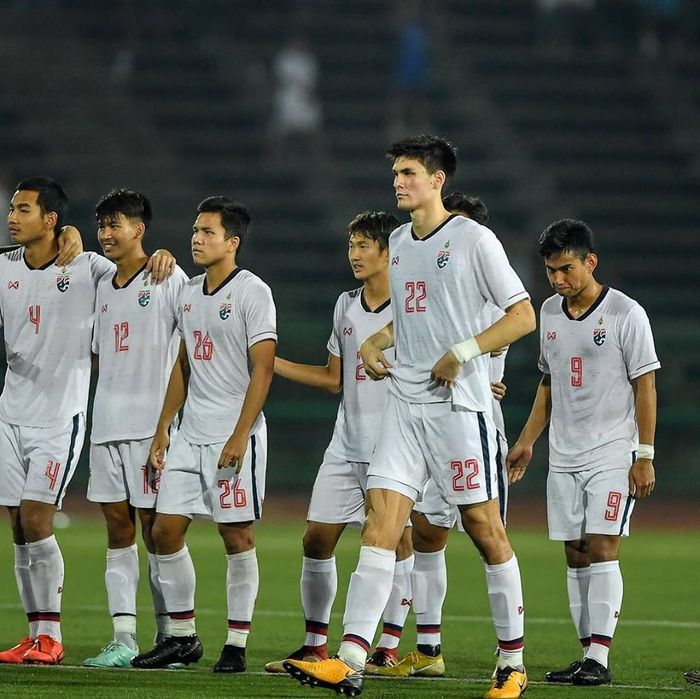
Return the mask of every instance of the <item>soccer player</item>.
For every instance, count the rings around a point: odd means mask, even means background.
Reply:
[[[204,654],[196,632],[194,607],[195,571],[186,543],[186,533],[195,514],[213,517],[225,546],[227,565],[228,636],[214,672],[243,672],[246,666],[245,651],[259,581],[253,525],[260,518],[265,488],[267,430],[262,410],[272,380],[277,337],[275,308],[269,287],[255,275],[237,265],[237,257],[252,222],[247,208],[224,197],[210,197],[199,204],[192,237],[193,261],[205,269],[205,273],[190,280],[179,293],[178,326],[183,339],[172,372],[150,452],[151,463],[162,472],[153,531],[161,587],[171,622],[171,636],[130,662],[137,668],[158,668],[174,663],[194,663]],[[169,426],[184,403],[183,422],[165,459]]]
[[[415,504],[411,515],[412,527],[412,542],[415,559],[412,577],[413,606],[417,628],[417,649],[408,653],[399,663],[396,652],[379,646],[373,655],[378,662],[366,664],[365,673],[398,677],[423,676],[442,676],[446,668],[442,653],[441,627],[442,609],[447,591],[447,574],[445,556],[448,534],[458,520],[458,509],[445,501],[432,477],[424,489],[421,500]],[[501,518],[505,524],[507,506],[508,486],[505,459],[508,450],[503,414],[500,403],[505,394],[506,386],[502,382],[505,366],[506,350],[493,352],[488,366],[492,392],[492,410],[497,432],[497,453],[496,457],[497,479]],[[481,199],[457,191],[443,198],[443,204],[448,211],[471,219],[483,226],[488,222],[488,209]],[[496,306],[491,306],[491,314],[487,322],[489,326],[501,318],[504,312]],[[392,590],[388,607],[396,604],[396,591]],[[399,639],[395,633],[393,639],[397,648]]]
[[[613,681],[608,665],[608,654],[622,605],[623,581],[619,565],[621,538],[627,535],[635,500],[649,496],[654,488],[653,446],[656,416],[655,370],[660,367],[647,314],[638,303],[615,289],[603,285],[594,277],[598,261],[590,228],[582,221],[566,219],[552,223],[539,238],[539,252],[543,256],[548,279],[556,293],[543,303],[541,311],[539,368],[543,373],[528,420],[508,457],[511,484],[521,479],[531,459],[534,443],[549,423],[549,468],[547,491],[549,534],[552,540],[563,541],[567,565],[567,588],[571,615],[584,652],[583,660],[573,662],[568,668],[547,673],[547,682],[599,685]]]
[[[446,500],[459,507],[464,528],[484,557],[489,597],[501,651],[488,698],[518,697],[528,684],[523,662],[523,606],[519,567],[499,515],[495,465],[496,431],[491,415],[487,355],[535,329],[535,317],[527,293],[512,268],[499,241],[489,229],[463,217],[451,215],[442,204],[441,195],[446,179],[456,171],[456,150],[442,138],[426,135],[402,140],[389,148],[398,207],[411,214],[411,222],[393,231],[389,243],[392,322],[365,341],[360,349],[366,373],[376,381],[390,376],[389,394],[377,446],[369,465],[367,489],[367,516],[357,570],[352,576],[346,602],[344,635],[337,658],[310,663],[299,660],[285,660],[285,669],[301,681],[355,696],[361,691],[366,654],[391,590],[396,548],[407,519],[429,476],[433,477]],[[505,316],[485,330],[489,301],[504,309]],[[392,366],[383,351],[395,345],[396,359]]]
[[[138,550],[135,541],[137,512],[148,555],[149,578],[156,616],[158,643],[169,635],[169,618],[164,606],[151,530],[155,514],[155,503],[159,478],[148,459],[157,419],[179,344],[177,333],[177,297],[188,277],[178,266],[171,277],[161,284],[153,284],[142,274],[149,259],[143,248],[143,239],[152,219],[151,203],[144,194],[117,188],[99,200],[95,210],[99,241],[105,256],[116,264],[115,274],[102,277],[97,289],[92,351],[99,357],[99,373],[93,411],[90,452],[90,477],[87,499],[100,503],[106,521],[108,545],[105,578],[108,602],[114,630],[113,640],[96,656],[84,660],[84,665],[96,667],[130,667],[130,660],[138,654],[136,639],[136,596],[139,578]]]
[[[364,524],[367,473],[370,457],[378,438],[379,426],[386,402],[386,385],[368,380],[358,354],[363,340],[390,322],[388,238],[399,222],[394,215],[384,212],[365,212],[356,216],[348,225],[349,244],[348,256],[355,278],[362,282],[362,287],[341,294],[335,305],[332,332],[328,342],[328,361],[324,367],[296,363],[279,357],[275,361],[275,373],[292,381],[334,392],[343,392],[332,437],[313,487],[303,542],[304,553],[300,585],[306,628],[304,645],[288,657],[313,661],[327,658],[327,634],[331,611],[337,588],[337,576],[334,553],[337,542],[348,524]],[[410,543],[410,529],[406,528],[398,549],[393,587],[396,603],[386,610],[385,644],[393,644],[403,627],[410,603],[410,577],[413,559]],[[266,664],[267,672],[284,672],[282,660]]]
[[[29,634],[10,650],[0,653],[0,663],[58,664],[63,658],[60,618],[64,571],[63,557],[53,532],[53,519],[75,470],[83,441],[90,374],[90,347],[96,283],[114,266],[96,253],[83,253],[66,266],[56,266],[58,250],[57,235],[67,214],[68,198],[59,183],[47,177],[34,177],[18,183],[10,204],[8,223],[12,240],[23,247],[0,255],[0,318],[4,327],[7,361],[5,384],[0,400],[0,503],[9,509],[15,548],[15,572],[18,588],[29,623]]]

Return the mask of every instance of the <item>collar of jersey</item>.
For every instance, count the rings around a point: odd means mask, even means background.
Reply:
[[[119,286],[116,281],[117,275],[116,271],[112,279],[112,285],[115,290],[125,289],[127,287],[144,271],[148,263],[146,262],[140,269],[135,272],[133,276],[126,281],[122,286]]]
[[[55,257],[43,265],[39,267],[34,267],[30,266],[26,259],[26,256],[23,252],[22,258],[27,268],[32,271],[39,271],[47,269],[54,264],[58,256]]]
[[[412,226],[411,227],[411,236],[414,241],[419,242],[425,242],[436,234],[445,226],[457,216],[456,214],[451,214],[446,220],[427,235],[423,238],[419,238],[416,236]]]
[[[604,286],[596,300],[594,302],[584,314],[576,318],[569,313],[566,302],[566,298],[562,298],[562,310],[568,319],[576,322],[582,321],[589,317],[600,305],[606,296],[609,290],[609,286]]]
[[[202,291],[205,296],[213,296],[221,289],[231,281],[237,274],[244,269],[241,267],[237,267],[213,290],[209,292],[207,285],[207,279],[205,274],[202,287]]]
[[[377,314],[382,312],[386,308],[390,305],[391,299],[389,298],[383,303],[379,306],[373,310],[367,305],[365,298],[364,289],[362,289],[360,294],[360,298],[362,307],[365,311],[369,313],[373,313]]]

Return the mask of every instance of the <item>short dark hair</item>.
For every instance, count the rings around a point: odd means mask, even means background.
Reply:
[[[479,197],[467,195],[458,191],[445,196],[442,201],[444,208],[453,213],[462,214],[482,225],[485,225],[489,217],[489,213],[485,204]]]
[[[225,238],[238,237],[239,241],[238,251],[240,251],[246,236],[249,231],[252,224],[252,217],[248,208],[242,203],[235,202],[226,196],[213,196],[205,199],[198,205],[197,210],[200,213],[219,213],[221,218],[221,223],[225,230]]]
[[[68,213],[68,198],[62,186],[55,180],[49,177],[43,176],[36,176],[20,181],[16,186],[15,191],[33,191],[38,193],[37,202],[43,216],[54,211],[57,215],[57,220],[54,230],[55,235],[58,235],[65,224],[65,220]]]
[[[112,190],[98,201],[95,210],[95,217],[98,224],[103,225],[114,220],[120,213],[131,219],[139,219],[147,229],[152,221],[152,210],[151,203],[148,197],[141,193],[121,188]]]
[[[540,236],[538,243],[540,254],[546,259],[553,255],[568,252],[579,257],[582,261],[590,254],[595,252],[593,232],[585,222],[573,219],[563,219],[554,222],[548,226]]]
[[[423,165],[430,174],[442,169],[448,178],[453,176],[457,168],[457,149],[451,142],[443,138],[427,134],[406,138],[391,145],[385,155],[394,162],[400,157],[405,157],[417,160]]]
[[[373,211],[365,211],[355,216],[350,222],[347,227],[348,237],[357,234],[378,242],[380,250],[384,250],[388,248],[388,240],[391,233],[399,224],[398,219],[393,214],[382,211],[377,212]]]

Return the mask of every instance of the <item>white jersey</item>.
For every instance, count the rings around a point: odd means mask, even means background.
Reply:
[[[489,355],[480,355],[464,365],[451,391],[430,381],[430,372],[435,363],[455,344],[478,334],[491,324],[490,302],[504,310],[529,296],[509,262],[501,244],[491,230],[469,219],[452,215],[448,220],[423,239],[415,238],[410,222],[396,229],[389,238],[391,288],[396,356],[396,366],[391,371],[390,391],[401,400],[411,403],[442,402],[452,401],[454,406],[473,411],[490,412],[492,400],[489,382]]]
[[[0,419],[11,424],[34,427],[46,427],[63,423],[72,416],[86,411],[88,398],[91,364],[90,350],[96,286],[101,277],[114,271],[114,264],[93,252],[83,253],[67,266],[59,268],[53,261],[39,269],[29,268],[24,257],[24,247],[11,252],[0,255],[0,322],[4,327],[7,367],[4,389],[0,398]]]
[[[651,327],[645,311],[637,302],[616,290],[605,287],[596,301],[583,316],[575,319],[569,314],[565,299],[557,295],[546,300],[541,309],[539,369],[544,373],[551,375],[551,394],[552,406],[549,432],[550,466],[554,471],[581,470],[613,463],[629,458],[638,445],[638,438],[632,380],[660,367],[655,350]]]
[[[391,307],[389,301],[373,311],[367,307],[361,288],[340,294],[335,306],[333,328],[327,347],[330,354],[342,359],[343,391],[329,449],[334,455],[351,462],[368,462],[375,446],[386,401],[387,390],[386,381],[372,381],[366,376],[360,354],[360,347],[363,341],[391,322]],[[386,354],[388,360],[393,363],[393,352],[389,350]]]
[[[186,345],[190,369],[190,376],[181,429],[186,440],[193,444],[208,444],[226,442],[235,428],[250,380],[248,349],[262,340],[277,339],[276,326],[276,312],[270,289],[262,280],[252,273],[239,267],[235,269],[217,289],[208,292],[205,275],[194,277],[182,289],[178,303],[178,327]],[[262,412],[250,433],[255,433],[264,422]]]
[[[121,287],[116,286],[116,273],[103,278],[98,285],[95,312],[95,325],[93,335],[93,352],[99,355],[99,375],[93,408],[91,442],[97,444],[106,442],[145,439],[154,435],[172,367],[178,352],[179,338],[177,331],[177,304],[179,293],[189,277],[177,266],[171,277],[157,285],[144,276],[145,266]]]

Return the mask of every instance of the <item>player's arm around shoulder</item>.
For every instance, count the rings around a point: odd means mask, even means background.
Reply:
[[[549,422],[551,414],[551,374],[545,373],[542,377],[535,396],[530,414],[516,443],[509,449],[506,461],[507,465],[509,483],[513,484],[522,479],[533,455],[535,443]]]
[[[342,377],[342,365],[341,358],[329,352],[326,365],[314,365],[298,363],[276,356],[274,360],[274,374],[301,384],[321,389],[337,395],[342,389],[343,384]]]
[[[385,379],[389,374],[389,370],[392,366],[382,351],[391,348],[394,344],[393,320],[377,332],[365,340],[361,345],[360,352],[366,374],[373,380],[377,381]]]
[[[635,410],[639,436],[639,446],[636,460],[630,469],[629,478],[630,492],[637,498],[643,498],[651,495],[655,487],[654,450],[653,446],[654,442],[656,422],[656,404],[655,371],[650,371],[632,380],[635,403]]]

